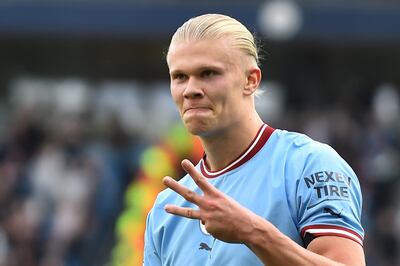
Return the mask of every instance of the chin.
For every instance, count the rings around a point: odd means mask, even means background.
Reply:
[[[189,133],[196,136],[203,137],[209,137],[215,135],[218,130],[217,128],[209,125],[201,125],[185,124],[185,126]]]
[[[184,122],[184,124],[189,133],[193,135],[200,136],[206,136],[208,135],[210,131],[212,131],[210,127],[204,123],[202,123]]]
[[[199,137],[206,135],[207,135],[207,130],[195,127],[186,127],[189,133],[196,136],[201,136]]]

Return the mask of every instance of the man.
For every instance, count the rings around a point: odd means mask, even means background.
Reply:
[[[227,16],[215,14],[208,14],[193,18],[182,25],[172,37],[167,56],[171,82],[171,92],[183,122],[190,133],[200,137],[205,154],[197,166],[185,159],[181,165],[188,174],[178,182],[168,176],[163,179],[164,184],[169,188],[160,193],[148,217],[145,238],[144,265],[301,265],[364,265],[363,240],[363,230],[360,223],[361,209],[361,194],[356,175],[343,159],[329,146],[312,140],[304,135],[275,129],[263,123],[255,109],[254,98],[261,79],[261,72],[258,66],[258,55],[252,34],[239,22]]]

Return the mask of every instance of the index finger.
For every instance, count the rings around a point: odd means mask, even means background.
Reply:
[[[195,167],[189,160],[185,159],[186,160],[183,160],[181,164],[183,168],[191,177],[201,190],[205,193],[213,193],[217,191],[215,187],[209,183],[206,179]]]
[[[174,191],[179,194],[188,201],[197,205],[200,206],[202,201],[201,196],[197,194],[193,191],[180,184],[175,180],[172,178],[168,176],[167,176],[163,178],[163,183],[168,187]]]

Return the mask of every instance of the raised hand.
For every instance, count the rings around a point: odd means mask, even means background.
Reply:
[[[192,219],[198,219],[203,223],[207,231],[216,238],[223,241],[233,243],[244,243],[249,235],[253,230],[252,226],[252,222],[256,215],[211,185],[207,180],[194,166],[189,160],[182,160],[182,168],[187,172],[205,195],[200,195],[183,186],[170,177],[166,177],[162,180],[166,186],[170,188],[190,202],[198,206],[198,209],[186,208],[173,205],[166,205],[165,210],[169,213]]]

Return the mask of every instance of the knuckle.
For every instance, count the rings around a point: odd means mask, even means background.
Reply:
[[[187,200],[193,200],[194,198],[194,192],[190,190],[187,190],[184,195],[184,198]]]

